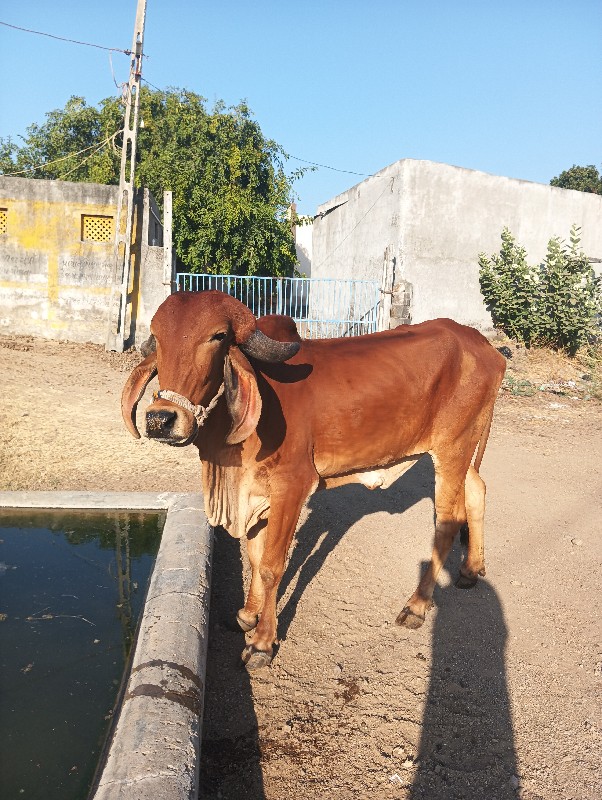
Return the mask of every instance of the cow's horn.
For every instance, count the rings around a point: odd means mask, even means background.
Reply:
[[[154,335],[151,333],[148,339],[141,344],[140,349],[141,353],[145,358],[153,352],[156,352],[156,341]]]
[[[244,353],[261,361],[273,363],[282,362],[287,360],[294,356],[298,351],[300,347],[300,342],[280,342],[270,338],[257,329],[248,338],[244,343],[239,345],[240,348]]]

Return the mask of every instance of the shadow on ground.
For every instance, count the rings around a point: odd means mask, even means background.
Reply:
[[[279,596],[283,595],[298,573],[298,581],[286,604],[279,614],[278,629],[280,639],[284,640],[294,618],[296,608],[304,592],[322,567],[326,559],[350,528],[365,516],[383,511],[395,516],[400,515],[424,498],[434,499],[434,472],[431,458],[427,456],[421,459],[404,475],[388,489],[371,491],[362,486],[349,485],[318,493],[311,497],[308,506],[312,514],[296,533],[296,543],[280,585]],[[415,587],[408,587],[408,597]]]
[[[517,765],[505,670],[506,625],[498,596],[487,580],[481,579],[472,591],[457,590],[453,584],[464,554],[457,539],[434,597],[431,667],[418,751],[392,778],[392,791],[397,778],[407,800],[513,800],[518,797]],[[239,663],[245,637],[230,624],[244,601],[239,543],[220,530],[216,535],[212,586],[210,635],[201,780],[201,798],[228,800],[243,797],[253,800],[265,800],[257,722],[249,678]],[[370,492],[362,487],[346,486],[313,496],[309,502],[310,515],[297,533],[297,540],[281,584],[281,596],[295,584],[279,617],[279,637],[285,639],[302,595],[350,527],[366,515],[381,512],[399,516],[424,498],[433,498],[434,478],[431,458],[424,458],[388,490]],[[365,797],[366,786],[357,786],[357,798]]]
[[[447,585],[436,587],[434,597],[436,612],[432,634],[431,671],[417,758],[417,768],[409,798],[419,800],[507,800],[518,797],[517,763],[507,683],[505,655],[507,632],[503,611],[495,590],[486,579],[480,579],[476,587],[469,591],[456,589],[454,584],[463,554],[457,541],[440,581]]]
[[[257,718],[254,710],[250,679],[242,664],[240,656],[245,645],[244,634],[234,624],[236,611],[244,605],[242,570],[239,541],[230,537],[222,528],[215,531],[212,578],[209,645],[208,654],[199,795],[206,800],[239,800],[244,797],[253,800],[263,800],[265,796],[260,760]]]

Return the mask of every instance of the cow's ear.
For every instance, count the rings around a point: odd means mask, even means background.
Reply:
[[[253,368],[237,347],[231,347],[229,353],[225,358],[224,373],[225,394],[230,415],[232,419],[232,426],[226,439],[227,444],[236,444],[243,441],[255,430],[261,413],[262,403]]]
[[[156,353],[152,352],[133,370],[123,389],[121,399],[121,405],[122,415],[127,428],[135,438],[141,438],[136,425],[136,411],[137,405],[150,381],[157,373],[157,364]]]

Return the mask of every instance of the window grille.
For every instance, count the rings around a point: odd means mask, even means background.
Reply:
[[[82,241],[101,242],[111,242],[114,236],[113,229],[113,217],[109,216],[93,215],[82,215],[82,219],[81,228],[82,226],[81,237]]]
[[[4,208],[0,208],[0,236],[6,234],[8,230],[8,210]]]

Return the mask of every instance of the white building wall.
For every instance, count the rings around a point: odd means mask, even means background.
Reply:
[[[314,221],[312,277],[317,278],[333,277],[340,278],[371,279],[380,278],[387,249],[396,251],[399,247],[400,225],[399,213],[401,184],[398,165],[395,164],[321,205]]]
[[[313,232],[313,224],[303,224],[295,227],[295,237],[296,253],[298,261],[298,270],[302,277],[311,277],[311,269],[313,250],[312,246]]]
[[[482,300],[478,278],[478,256],[480,252],[497,253],[501,247],[501,228],[508,227],[521,245],[525,246],[530,263],[538,263],[544,257],[549,239],[556,234],[567,239],[573,222],[582,227],[582,247],[590,258],[602,259],[602,197],[590,194],[496,176],[443,164],[405,159],[394,164],[319,207],[314,227],[312,277],[350,277],[382,280],[385,264],[388,270],[388,279],[397,285],[409,282],[413,289],[412,322],[444,316],[484,329],[491,327],[491,320]]]

